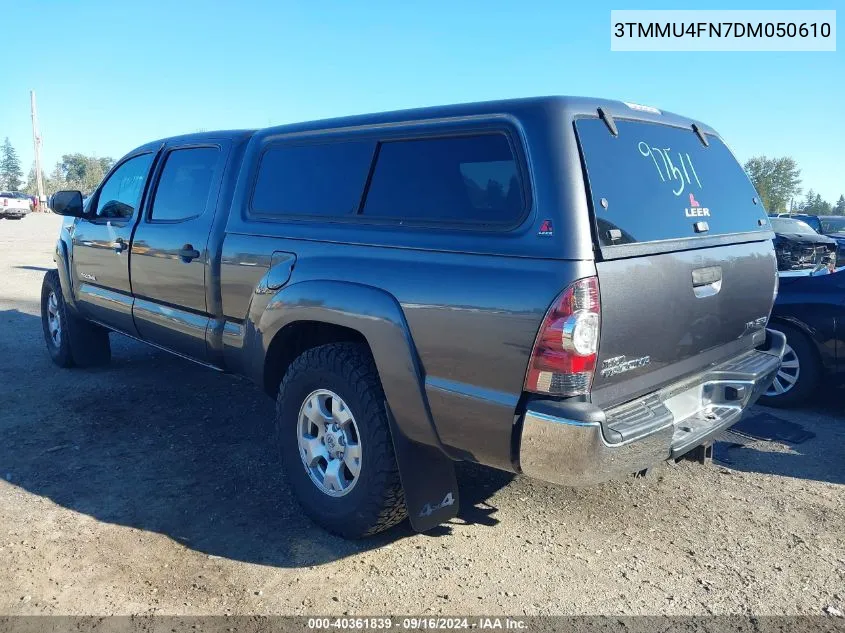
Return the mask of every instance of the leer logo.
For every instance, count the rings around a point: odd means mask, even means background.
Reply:
[[[685,210],[686,217],[710,217],[710,210],[706,207],[701,207],[700,203],[695,198],[693,193],[689,193],[689,206]]]
[[[551,219],[545,219],[542,223],[537,235],[544,236],[549,236],[553,235],[553,225]]]

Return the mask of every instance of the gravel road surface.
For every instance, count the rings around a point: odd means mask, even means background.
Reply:
[[[52,365],[45,350],[40,323],[40,289],[62,221],[57,216],[34,214],[20,221],[0,221],[0,614],[466,614],[824,614],[826,609],[845,609],[845,392],[831,389],[814,406],[788,412],[756,407],[741,434],[728,433],[717,447],[718,461],[708,467],[688,462],[661,468],[654,474],[582,490],[567,489],[471,465],[459,466],[463,506],[459,519],[432,535],[413,534],[406,525],[366,542],[346,542],[322,532],[301,515],[279,471],[270,438],[271,402],[248,382],[208,370],[113,334],[113,363],[102,370],[62,370]]]

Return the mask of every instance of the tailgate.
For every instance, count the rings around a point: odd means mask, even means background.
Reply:
[[[770,241],[761,241],[696,250],[652,255],[597,263],[601,305],[601,332],[592,401],[600,405],[612,405],[649,392],[739,353],[762,342],[765,325],[773,303],[775,261]]]
[[[581,119],[575,122],[592,201],[601,309],[600,341],[592,392],[592,402],[604,406],[621,403],[707,368],[761,342],[774,299],[776,264],[769,221],[745,172],[719,138],[694,129],[633,120],[615,121],[616,134],[600,119]]]

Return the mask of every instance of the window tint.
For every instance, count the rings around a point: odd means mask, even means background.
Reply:
[[[97,207],[95,215],[102,218],[127,219],[132,217],[140,199],[146,179],[149,168],[153,158],[153,154],[143,154],[130,159],[122,164],[108,179],[101,188],[98,198]]]
[[[618,138],[611,135],[603,121],[596,119],[579,119],[576,126],[586,166],[600,242],[605,246],[679,238],[689,238],[768,230],[768,220],[762,205],[753,203],[756,193],[747,176],[725,145],[716,137],[708,136],[709,146],[705,147],[691,129],[636,121],[617,120]],[[704,221],[709,225],[709,231],[696,234],[695,223]]]
[[[374,142],[342,142],[300,145],[281,145],[269,148],[264,154],[260,165],[252,200],[252,211],[262,214],[277,215],[311,215],[332,216],[349,215],[357,210],[369,170],[375,145]]]
[[[514,223],[522,214],[524,205],[516,161],[507,138],[502,134],[480,134],[480,135],[384,142],[380,147],[377,161],[363,211],[364,216],[439,222]]]
[[[205,210],[219,153],[219,148],[192,148],[171,151],[168,155],[157,186],[151,213],[152,220],[168,221],[181,220],[201,215]]]

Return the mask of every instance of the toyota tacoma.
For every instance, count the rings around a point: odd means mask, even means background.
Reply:
[[[584,98],[544,97],[381,113],[252,130],[205,132],[145,143],[118,161],[84,206],[80,191],[62,191],[51,197],[51,210],[66,217],[55,251],[57,269],[46,273],[42,294],[43,331],[50,356],[61,367],[97,365],[110,360],[109,333],[123,334],[214,369],[245,375],[276,400],[275,435],[282,467],[298,502],[315,523],[351,539],[374,534],[408,517],[414,529],[425,531],[457,515],[460,498],[453,464],[464,460],[573,487],[618,478],[705,448],[767,389],[781,362],[785,337],[765,328],[777,289],[772,227],[751,183],[719,135],[703,123],[638,104]]]

